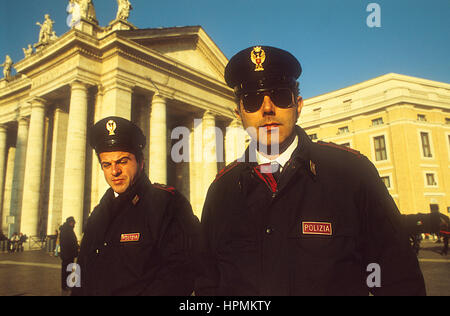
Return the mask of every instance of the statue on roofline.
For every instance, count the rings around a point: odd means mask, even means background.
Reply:
[[[11,71],[13,63],[13,62],[10,56],[8,55],[6,55],[5,62],[2,64],[0,64],[0,67],[4,67],[3,72],[4,77],[6,80],[10,80],[11,78]]]
[[[130,11],[133,9],[129,0],[117,0],[118,4],[118,9],[116,19],[127,20],[130,14]]]
[[[96,18],[96,14],[94,5],[93,0],[69,0],[69,3],[67,9],[69,16],[67,20],[68,27],[73,27],[78,24],[81,18],[88,21],[98,24],[98,22]]]
[[[23,53],[24,51],[25,58],[30,57],[33,53],[33,48],[31,44],[30,45],[29,43],[28,48],[23,48]]]
[[[37,44],[34,46],[41,44],[45,45],[50,43],[50,41],[54,39],[55,33],[54,35],[53,27],[54,21],[51,20],[49,14],[45,14],[44,18],[45,18],[44,22],[42,24],[38,22],[35,24],[41,27],[39,35],[39,39]]]

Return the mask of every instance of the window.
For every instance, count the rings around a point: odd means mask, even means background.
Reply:
[[[312,140],[317,140],[318,138],[316,133],[308,135],[308,137]]]
[[[349,133],[349,129],[348,126],[344,126],[346,127],[342,127],[338,129],[338,135],[342,134]]]
[[[418,114],[417,116],[417,120],[420,121],[427,121],[426,116],[422,114]]]
[[[423,156],[428,158],[432,157],[431,149],[429,140],[429,136],[428,133],[424,132],[422,132],[420,133],[422,144],[422,150]]]
[[[385,137],[383,136],[379,136],[374,138],[375,156],[376,161],[386,160],[387,158],[386,146],[385,141]]]
[[[437,186],[437,184],[435,180],[435,175],[432,173],[426,173],[426,182],[428,186]]]
[[[372,126],[382,125],[384,123],[382,118],[379,118],[372,120]]]
[[[445,118],[445,124],[450,125],[450,118]]]
[[[390,179],[390,177],[388,176],[383,176],[385,177],[381,177],[381,179],[385,185],[387,189],[391,188]]]

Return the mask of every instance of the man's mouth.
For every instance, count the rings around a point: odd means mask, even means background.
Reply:
[[[271,123],[267,123],[261,126],[260,128],[263,128],[267,130],[271,130],[279,127],[281,124],[274,122],[269,122]]]

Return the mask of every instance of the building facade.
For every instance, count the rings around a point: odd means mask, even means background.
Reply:
[[[221,167],[235,158],[234,129],[241,129],[233,114],[234,102],[232,92],[224,83],[223,73],[228,59],[200,26],[150,29],[138,29],[124,19],[117,19],[106,27],[100,27],[95,20],[82,19],[70,31],[60,37],[35,44],[36,51],[28,52],[24,59],[14,64],[17,74],[0,80],[0,158],[1,226],[4,233],[21,232],[29,236],[52,234],[67,217],[74,216],[77,222],[75,230],[80,239],[83,224],[108,187],[95,154],[87,142],[90,126],[102,118],[112,115],[128,118],[142,128],[147,139],[145,151],[145,169],[151,181],[175,186],[190,200],[195,213],[199,218],[207,189]],[[175,162],[173,156],[184,158]],[[174,136],[173,130],[180,131]]]
[[[145,151],[145,170],[152,182],[173,185],[190,200],[195,214],[200,218],[208,187],[220,169],[241,155],[248,139],[233,112],[235,105],[232,91],[226,85],[222,76],[228,59],[200,26],[147,29],[138,29],[126,20],[126,16],[113,21],[106,27],[99,27],[92,10],[59,39],[51,30],[51,18],[46,15],[37,44],[24,51],[24,59],[14,64],[17,76],[6,75],[0,82],[0,225],[5,233],[21,232],[29,236],[52,234],[68,216],[74,216],[78,224],[75,230],[80,239],[83,224],[108,187],[95,154],[88,144],[90,125],[107,116],[114,115],[129,119],[142,128],[147,139]],[[313,140],[319,139],[347,145],[360,151],[372,160],[402,213],[427,212],[431,209],[448,212],[450,205],[450,84],[393,74],[389,74],[356,85],[306,100],[298,124],[304,128]]]
[[[374,164],[401,212],[405,214],[436,211],[446,214],[450,213],[450,84],[391,73],[339,90],[311,98],[306,101],[298,124],[304,128],[312,140],[329,141],[356,149],[369,158]]]

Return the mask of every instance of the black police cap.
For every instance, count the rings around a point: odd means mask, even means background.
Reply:
[[[137,154],[141,153],[146,143],[146,139],[140,128],[130,121],[121,117],[111,116],[98,121],[92,128],[90,135],[90,144],[95,150],[98,155],[103,152],[122,151]]]
[[[302,69],[298,60],[290,53],[281,49],[269,46],[253,46],[239,52],[231,58],[225,69],[225,80],[228,86],[234,89],[235,93],[239,94],[245,91],[259,91],[274,88],[280,86],[288,86],[295,85],[297,78],[302,74]]]

